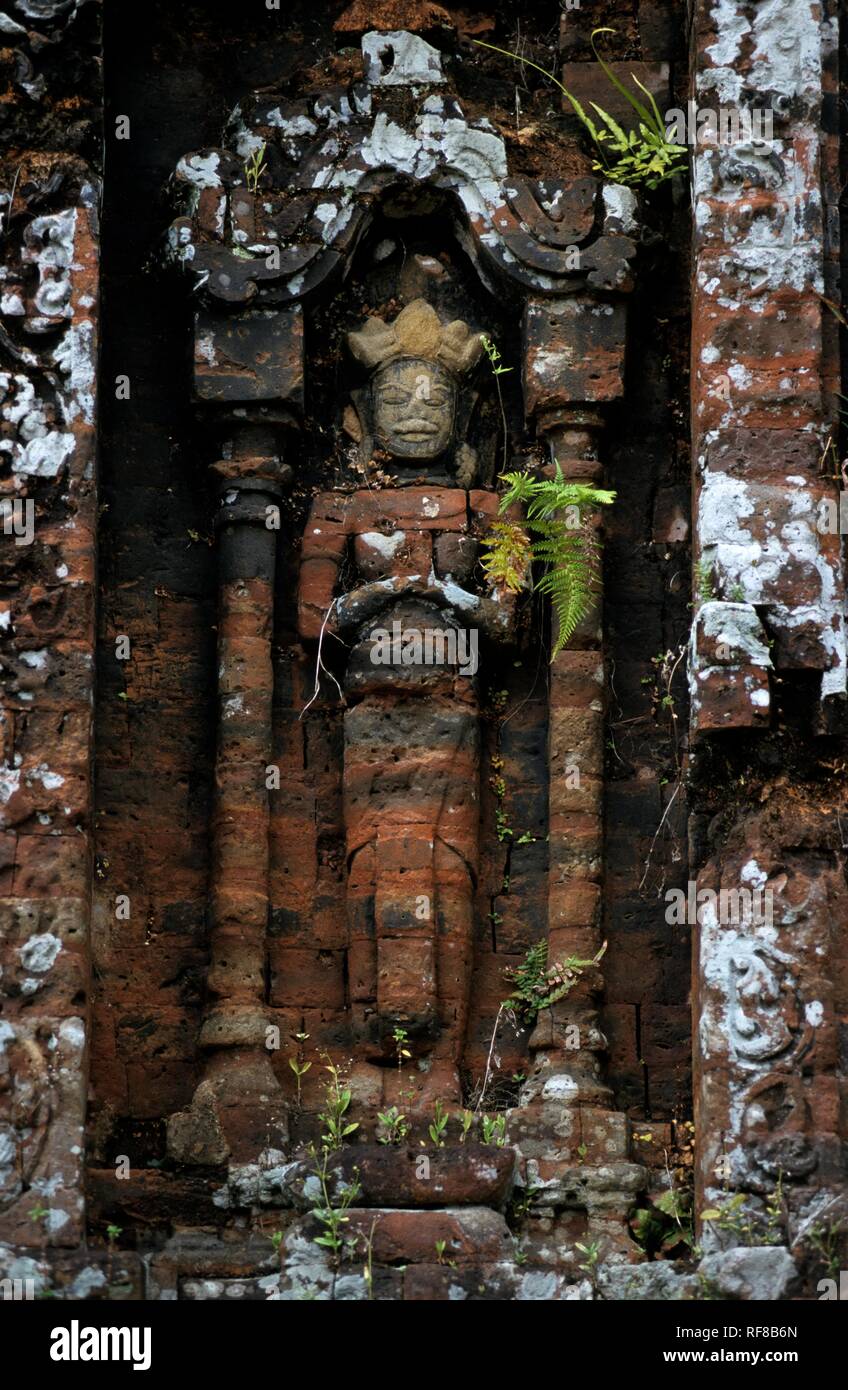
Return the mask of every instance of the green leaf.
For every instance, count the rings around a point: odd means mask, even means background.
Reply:
[[[628,145],[628,138],[624,131],[611,115],[593,101],[591,104],[605,123],[609,129],[615,136],[618,141],[620,146],[626,148]]]
[[[665,1214],[679,1220],[688,1214],[686,1199],[681,1193],[671,1188],[654,1199],[654,1206]]]
[[[525,587],[532,559],[530,552],[530,541],[523,527],[513,522],[494,521],[491,526],[489,537],[484,538],[482,544],[488,551],[482,561],[482,566],[489,582],[493,587],[502,586],[510,592],[517,592]]]

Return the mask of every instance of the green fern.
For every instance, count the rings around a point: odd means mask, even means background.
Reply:
[[[492,587],[502,587],[514,593],[525,587],[533,558],[530,539],[524,527],[518,523],[498,520],[491,523],[489,536],[483,540],[483,545],[490,548],[483,562],[483,566]]]
[[[472,42],[538,70],[561,90],[597,148],[600,158],[593,160],[593,169],[618,183],[637,187],[643,184],[652,190],[686,170],[689,151],[670,139],[654,97],[635,75],[631,74],[634,83],[648,99],[648,107],[624,85],[598,52],[595,43],[596,35],[616,32],[606,25],[592,31],[591,42],[596,58],[609,82],[628,102],[639,118],[638,129],[626,132],[612,116],[595,102],[590,103],[603,124],[597,125],[578,100],[555,75],[523,56],[477,39]]]
[[[511,994],[501,1003],[501,1009],[511,1011],[523,1024],[532,1025],[541,1010],[551,1007],[565,996],[575,987],[586,970],[598,964],[607,949],[604,942],[592,959],[583,959],[573,956],[549,965],[547,940],[530,946],[521,965],[503,970],[504,976],[513,986]]]
[[[616,493],[585,484],[565,481],[558,463],[553,479],[536,479],[526,470],[501,475],[508,486],[498,508],[501,516],[516,503],[526,506],[524,527],[515,522],[495,521],[482,544],[489,550],[482,563],[492,588],[502,586],[514,593],[526,585],[531,561],[545,566],[534,588],[549,599],[558,624],[551,659],[568,643],[577,627],[590,608],[597,581],[598,546],[593,533],[583,524],[584,511],[613,503]]]

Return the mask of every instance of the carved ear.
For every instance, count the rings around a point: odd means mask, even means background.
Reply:
[[[454,457],[456,472],[456,480],[459,486],[466,489],[474,485],[478,479],[478,456],[476,450],[466,443],[460,443],[456,450]]]
[[[372,456],[374,446],[370,388],[357,388],[351,392],[352,406],[346,407],[342,424],[345,431],[358,445],[358,458],[360,463],[367,463]]]

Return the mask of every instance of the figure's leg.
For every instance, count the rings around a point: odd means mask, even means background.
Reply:
[[[442,1024],[442,1033],[436,1049],[437,1055],[450,1060],[457,1069],[461,1066],[467,1029],[473,952],[474,914],[474,885],[467,861],[453,848],[438,839],[435,848],[436,907],[436,956]]]
[[[407,1033],[415,1051],[429,1049],[440,1028],[435,937],[433,843],[428,827],[388,823],[378,833],[376,851],[375,929],[377,944],[377,1003],[382,1046],[391,1053],[394,1030],[399,1027]]]

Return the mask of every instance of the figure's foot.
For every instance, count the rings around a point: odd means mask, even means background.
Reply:
[[[261,1152],[271,1149],[283,1150],[288,1140],[287,1109],[267,1053],[257,1049],[230,1049],[215,1053],[208,1059],[204,1075],[187,1110],[171,1116],[168,1122],[167,1141],[169,1157],[180,1163],[196,1166],[220,1166],[224,1164],[255,1162]]]

